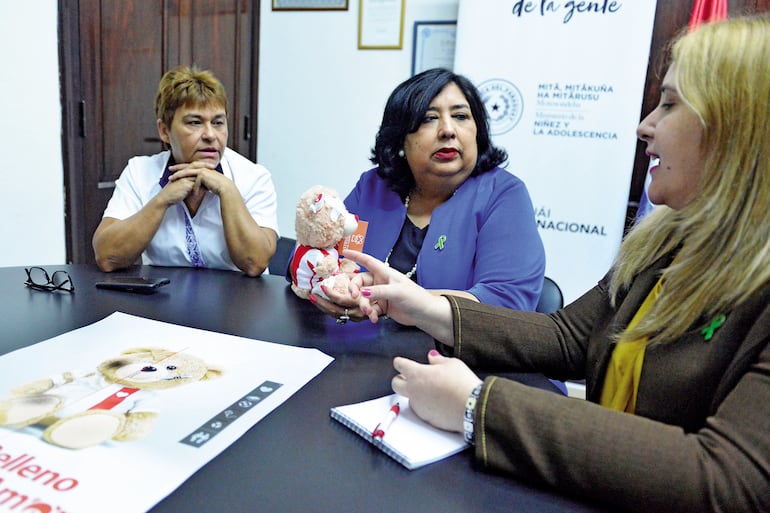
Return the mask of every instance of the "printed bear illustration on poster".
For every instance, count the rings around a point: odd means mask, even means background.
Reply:
[[[146,512],[327,367],[334,359],[315,349],[293,347],[175,325],[115,312],[101,321],[0,356],[0,510],[34,513],[102,512],[106,503],[112,513]]]
[[[161,391],[213,379],[220,376],[221,371],[210,367],[202,360],[193,355],[155,347],[125,349],[119,356],[100,362],[95,370],[90,372],[70,371],[24,384],[11,390],[11,396],[0,400],[0,427],[12,427],[39,426],[44,428],[42,438],[51,444],[70,449],[84,449],[110,440],[126,442],[145,438],[161,413],[151,407],[154,397]]]

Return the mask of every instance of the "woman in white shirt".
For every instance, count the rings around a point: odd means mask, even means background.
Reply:
[[[106,273],[133,265],[140,258],[145,265],[204,267],[242,271],[250,276],[261,275],[275,251],[277,236],[276,193],[268,170],[226,147],[228,134],[226,93],[220,81],[210,72],[187,67],[180,67],[166,73],[161,79],[155,102],[158,134],[169,149],[153,156],[132,157],[116,184],[115,190],[92,239],[97,265]]]

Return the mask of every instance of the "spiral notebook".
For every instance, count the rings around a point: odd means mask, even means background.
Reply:
[[[371,443],[392,458],[410,470],[444,459],[469,447],[464,441],[462,434],[448,432],[434,427],[417,417],[409,407],[408,399],[393,393],[392,395],[357,403],[332,408],[330,412],[332,418],[338,421]],[[381,441],[373,441],[372,436],[373,431],[395,403],[399,403],[400,411],[395,421],[390,425]]]

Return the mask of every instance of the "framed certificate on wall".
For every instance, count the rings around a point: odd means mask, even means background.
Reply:
[[[452,70],[454,63],[456,36],[456,21],[415,21],[414,26],[412,64],[411,74],[414,75],[431,68],[444,68]]]
[[[358,49],[402,49],[403,40],[404,0],[359,0],[359,20]]]
[[[272,0],[272,11],[289,10],[348,10],[348,0]]]

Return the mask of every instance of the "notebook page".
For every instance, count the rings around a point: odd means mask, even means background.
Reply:
[[[434,427],[419,419],[409,407],[408,398],[395,394],[358,403],[331,408],[331,416],[364,438],[407,468],[414,469],[450,456],[468,447],[461,434],[448,432]],[[371,433],[396,401],[400,407],[400,413],[387,431],[381,442],[373,442]]]

